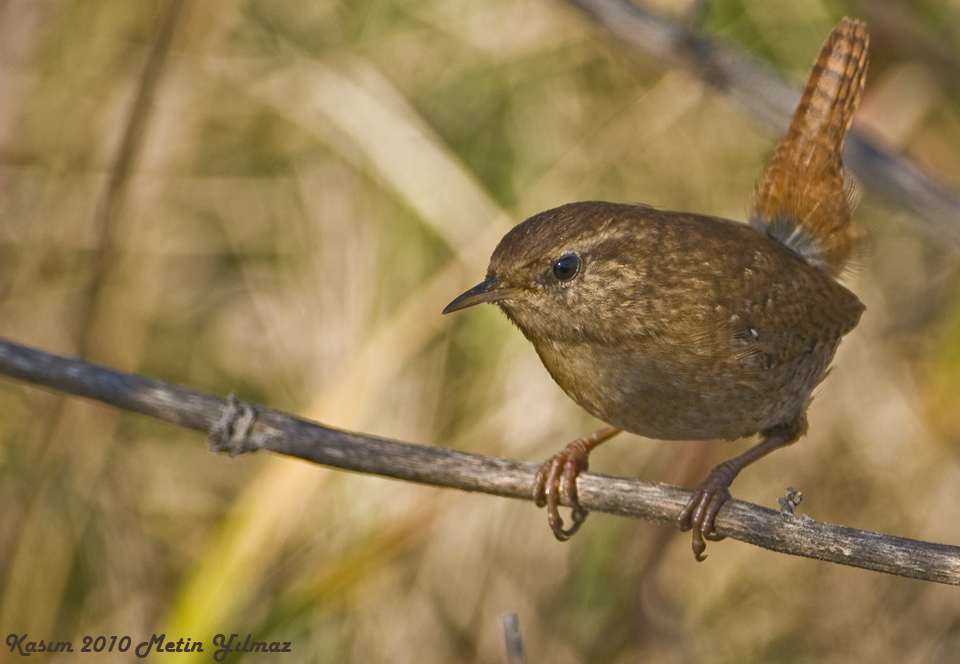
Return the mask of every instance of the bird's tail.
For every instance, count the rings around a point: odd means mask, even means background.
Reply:
[[[864,23],[845,17],[831,33],[823,46],[806,83],[801,99],[786,133],[779,143],[760,180],[751,208],[750,223],[757,230],[775,239],[832,277],[839,276],[865,245],[866,231],[852,220],[849,190],[844,183],[841,155],[845,139],[864,87],[867,65],[869,40]]]

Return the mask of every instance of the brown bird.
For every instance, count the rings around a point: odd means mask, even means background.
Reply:
[[[835,280],[863,248],[865,233],[853,222],[843,179],[841,151],[863,89],[867,65],[868,37],[863,23],[845,17],[833,31],[819,54],[791,123],[760,179],[748,225],[713,217],[605,202],[576,202],[538,214],[508,231],[493,253],[485,280],[449,303],[444,314],[486,302],[495,303],[532,343],[546,368],[562,389],[589,413],[612,425],[570,444],[541,467],[533,489],[536,503],[548,507],[548,521],[557,539],[566,540],[579,528],[587,514],[577,503],[576,475],[587,468],[589,451],[621,430],[664,440],[734,439],[760,433],[760,443],[714,468],[677,517],[681,530],[693,529],[693,552],[701,561],[706,539],[718,539],[714,521],[738,472],[777,448],[793,443],[807,430],[806,412],[814,387],[823,379],[841,338],[856,325],[864,308],[858,298]],[[560,494],[573,506],[572,526],[565,531],[559,512]]]

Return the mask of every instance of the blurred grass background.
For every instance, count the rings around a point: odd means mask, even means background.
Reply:
[[[579,198],[635,202],[743,219],[755,181],[777,138],[695,77],[629,52],[560,0],[241,0],[204,3],[181,0],[1,0],[0,16],[0,334],[10,340],[302,414],[333,426],[481,453],[538,461],[597,426],[554,386],[529,345],[492,307],[441,318],[446,302],[481,279],[488,256],[507,227],[542,209]],[[960,593],[955,589],[777,555],[734,542],[711,544],[706,564],[694,563],[687,536],[669,528],[594,514],[570,544],[557,544],[533,505],[346,474],[261,454],[231,460],[208,453],[199,435],[2,379],[0,399],[0,631],[81,644],[83,635],[130,635],[136,644],[159,632],[209,643],[218,631],[292,642],[295,662],[504,662],[500,614],[517,611],[530,662],[948,662],[960,647]],[[960,543],[960,277],[956,252],[913,232],[908,218],[867,193],[858,214],[873,230],[872,258],[848,282],[869,307],[860,327],[846,339],[811,411],[808,437],[747,471],[734,487],[735,496],[773,507],[788,483],[804,491],[803,513],[842,524],[947,543]],[[766,59],[800,84],[829,29],[846,13],[868,21],[874,43],[868,88],[855,125],[960,186],[960,5],[954,1],[715,0],[702,12],[703,29]],[[692,485],[714,464],[747,444],[667,444],[623,436],[593,454],[593,470]],[[678,17],[689,9],[683,0],[658,0],[649,6]]]

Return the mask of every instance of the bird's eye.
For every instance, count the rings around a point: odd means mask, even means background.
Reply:
[[[553,264],[552,270],[555,277],[560,281],[567,281],[575,277],[578,273],[580,269],[580,261],[579,257],[573,254],[569,254],[561,257]]]

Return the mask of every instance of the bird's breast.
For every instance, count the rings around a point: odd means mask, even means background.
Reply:
[[[589,413],[606,422],[645,437],[670,440],[734,439],[771,428],[803,412],[812,390],[820,381],[833,355],[836,344],[813,343],[807,351],[784,362],[760,365],[756,358],[730,352],[713,356],[692,344],[684,348],[682,343],[669,343],[670,348],[652,348],[656,341],[645,344],[568,343],[553,341],[534,345],[549,373],[563,390]]]

